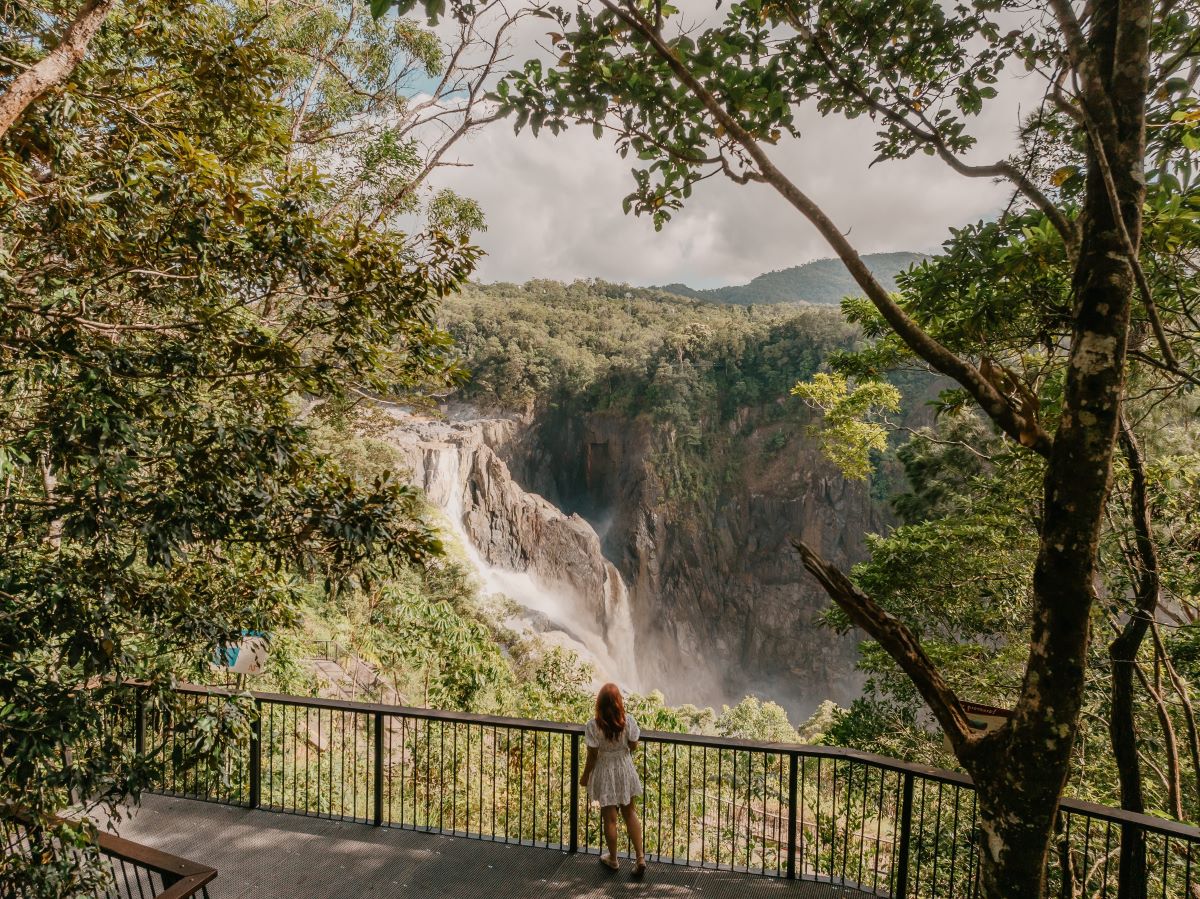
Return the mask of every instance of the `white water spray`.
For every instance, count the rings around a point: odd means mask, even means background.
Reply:
[[[634,650],[634,631],[627,590],[615,568],[608,564],[603,596],[592,598],[576,596],[572,590],[544,584],[530,572],[498,567],[484,557],[465,526],[467,467],[463,447],[455,442],[436,443],[422,442],[424,489],[429,499],[439,507],[447,518],[449,529],[462,547],[469,563],[475,570],[488,594],[503,594],[529,613],[521,623],[531,629],[541,630],[546,638],[578,653],[595,667],[598,682],[613,680],[628,690],[640,689]]]

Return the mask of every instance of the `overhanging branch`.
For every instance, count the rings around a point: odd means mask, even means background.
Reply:
[[[50,89],[66,80],[82,60],[88,45],[113,7],[115,0],[89,0],[79,11],[57,46],[39,61],[14,78],[0,98],[0,138],[2,138],[25,110]]]
[[[828,595],[847,615],[854,624],[865,631],[882,646],[910,678],[946,733],[957,756],[962,762],[977,739],[973,734],[958,698],[926,654],[912,631],[859,589],[839,570],[801,540],[792,537],[792,544],[798,552],[805,567],[821,584]]]
[[[1021,414],[1009,401],[974,365],[958,356],[922,329],[895,301],[866,265],[855,248],[819,205],[798,188],[773,162],[757,141],[696,76],[687,68],[631,1],[621,6],[614,0],[601,0],[602,5],[643,38],[695,97],[701,101],[714,120],[723,127],[730,138],[740,144],[758,168],[763,178],[814,225],[888,324],[913,352],[938,371],[952,378],[964,387],[985,413],[1012,439],[1043,456],[1050,456],[1052,438],[1034,417]]]

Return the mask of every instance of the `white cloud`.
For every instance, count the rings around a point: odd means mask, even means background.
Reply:
[[[715,178],[698,186],[689,203],[657,234],[648,219],[622,215],[621,200],[633,188],[629,161],[618,158],[609,139],[594,140],[589,129],[572,128],[564,136],[513,134],[510,123],[501,121],[456,146],[456,158],[471,167],[443,169],[436,182],[479,200],[487,214],[489,230],[476,241],[488,252],[477,274],[484,281],[547,277],[566,280],[591,276],[643,285],[681,281],[697,287],[744,282],[760,273],[832,254],[802,216],[765,184],[738,185]],[[812,109],[800,113],[802,138],[772,149],[776,162],[799,186],[819,202],[862,252],[935,249],[947,235],[947,228],[994,215],[1006,204],[1011,189],[984,179],[966,180],[937,160],[925,156],[872,166],[874,135],[871,121],[820,117]],[[1040,98],[1041,86],[1035,77],[1012,77],[1004,80],[1002,102],[993,103],[972,130],[981,139],[973,160],[989,163],[1014,151],[1020,108],[1030,109]]]

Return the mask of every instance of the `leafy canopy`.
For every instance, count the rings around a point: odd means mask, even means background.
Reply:
[[[469,275],[476,252],[459,240],[367,228],[328,205],[331,186],[311,163],[293,158],[289,114],[276,92],[293,59],[271,31],[230,5],[196,1],[173,3],[167,16],[154,4],[127,4],[116,10],[65,88],[30,108],[0,143],[0,543],[0,758],[0,800],[35,816],[35,850],[60,838],[74,845],[87,834],[53,818],[73,795],[110,804],[148,784],[164,758],[133,758],[133,747],[102,724],[106,703],[125,699],[129,679],[147,680],[150,705],[167,708],[172,676],[203,670],[215,645],[248,629],[271,631],[285,622],[301,581],[332,584],[365,579],[390,560],[420,563],[440,548],[408,488],[387,477],[361,480],[315,446],[305,416],[360,389],[401,396],[458,379],[448,337],[435,323],[435,302]],[[0,878],[55,896],[85,888],[86,869],[29,867],[5,855]],[[54,4],[19,15],[0,37],[0,57],[22,61],[38,55]],[[246,727],[246,716],[234,702],[194,729],[187,753],[211,750],[224,729]]]

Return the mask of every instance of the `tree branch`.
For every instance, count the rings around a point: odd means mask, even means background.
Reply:
[[[858,627],[865,631],[883,647],[908,675],[941,725],[960,761],[964,761],[979,738],[973,732],[956,694],[945,681],[910,629],[855,586],[842,572],[797,538],[791,538],[791,542],[800,555],[804,567],[819,581],[826,592]]]
[[[942,137],[924,116],[920,116],[930,130],[922,129],[892,107],[873,98],[857,83],[849,78],[838,77],[843,86],[854,94],[867,106],[923,143],[933,148],[938,156],[957,173],[965,177],[1007,179],[1048,218],[1063,239],[1069,255],[1073,253],[1077,242],[1077,231],[1064,214],[1028,177],[1009,161],[1004,160],[988,165],[974,165],[965,162],[948,147]],[[817,33],[794,19],[792,25],[813,44],[830,70],[834,71],[835,63]]]
[[[758,167],[764,179],[812,223],[838,256],[857,283],[891,327],[910,349],[940,372],[954,379],[966,389],[989,417],[1007,434],[1022,445],[1044,456],[1049,456],[1053,440],[1035,419],[1020,415],[1002,394],[970,363],[959,357],[922,329],[894,300],[865,264],[854,247],[819,205],[804,193],[776,167],[757,141],[694,74],[687,68],[631,2],[625,7],[618,6],[615,0],[600,0],[605,7],[643,37],[686,87],[702,102],[709,113],[745,151]]]
[[[67,79],[84,57],[88,45],[101,26],[113,7],[115,0],[88,0],[80,10],[57,46],[43,58],[14,78],[0,98],[0,139],[4,136],[22,113],[46,92]]]

